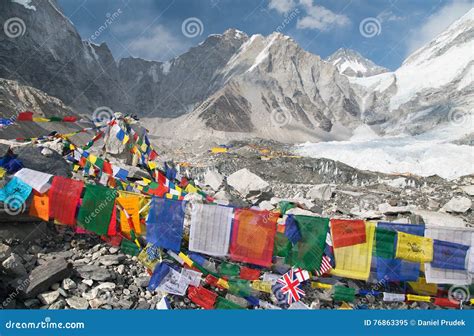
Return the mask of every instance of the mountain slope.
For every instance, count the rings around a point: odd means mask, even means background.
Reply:
[[[245,42],[222,70],[218,72],[214,88],[220,88],[200,105],[189,115],[176,122],[172,121],[172,127],[160,120],[161,126],[159,134],[167,133],[169,129],[175,129],[181,125],[195,129],[204,127],[204,132],[195,132],[201,136],[216,136],[216,132],[232,133],[233,138],[238,133],[243,136],[268,138],[287,142],[300,141],[307,139],[331,139],[344,138],[351,130],[360,124],[360,111],[347,77],[340,74],[336,67],[317,56],[304,51],[290,38],[279,33],[275,33],[265,37],[256,34]],[[186,138],[194,134],[182,134]]]
[[[377,65],[370,60],[365,58],[354,50],[340,48],[333,54],[327,58],[327,62],[331,63],[336,66],[341,73],[348,76],[353,77],[365,77],[377,75],[388,71],[388,69]]]
[[[413,53],[402,65],[399,69],[392,73],[386,73],[366,78],[351,78],[361,99],[363,121],[372,125],[377,125],[383,133],[396,134],[406,132],[414,134],[419,134],[446,122],[452,122],[466,114],[470,114],[474,106],[473,66],[474,62],[473,54],[474,46],[474,8],[451,25],[448,29],[423,47]]]

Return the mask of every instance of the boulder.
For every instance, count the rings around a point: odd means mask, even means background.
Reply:
[[[26,275],[28,273],[23,265],[21,258],[16,254],[15,253],[11,253],[11,255],[1,263],[3,267],[7,273],[13,276],[21,277]]]
[[[11,253],[11,249],[10,246],[0,243],[0,263],[4,263],[2,262],[6,260],[6,259],[10,257]]]
[[[261,192],[269,191],[269,183],[265,181],[257,175],[251,172],[246,168],[238,171],[227,177],[227,183],[243,196],[246,197],[253,194],[257,194]]]
[[[469,198],[458,196],[451,198],[451,200],[447,203],[446,203],[442,209],[443,211],[453,213],[464,213],[468,211],[471,207],[472,206],[472,202]]]
[[[16,147],[13,152],[18,155],[18,159],[23,163],[24,167],[46,173],[58,176],[63,176],[67,177],[71,175],[71,170],[68,164],[58,152],[54,152],[47,156],[45,156],[41,153],[42,149],[33,145],[25,145],[27,146]]]
[[[62,284],[62,288],[65,290],[70,290],[76,288],[77,286],[76,282],[69,278],[67,278],[63,280]]]
[[[99,257],[99,263],[105,266],[119,265],[126,257],[123,255],[107,255]]]
[[[474,196],[474,185],[470,185],[468,186],[462,186],[461,188],[464,192],[470,196]]]
[[[308,198],[314,200],[321,200],[326,201],[330,200],[335,189],[335,188],[328,184],[318,184],[320,185],[316,185],[309,190],[306,196]]]
[[[205,172],[204,177],[204,184],[210,187],[214,190],[216,191],[219,189],[223,182],[224,178],[217,170],[213,169],[210,169]]]
[[[79,297],[75,297],[77,296],[66,299],[66,301],[70,308],[78,310],[84,310],[89,308],[89,303],[86,299]]]
[[[80,277],[87,280],[104,281],[112,280],[114,277],[112,273],[108,270],[106,268],[94,265],[82,265],[84,266],[79,266],[76,270]]]
[[[49,261],[46,263],[35,268],[29,275],[27,280],[29,285],[22,291],[23,296],[27,298],[35,297],[39,294],[46,291],[54,284],[61,281],[66,278],[71,276],[72,272],[72,265],[62,258],[60,258]]]
[[[53,303],[58,299],[60,295],[59,291],[53,291],[49,292],[38,295],[38,299],[45,305],[49,305]]]

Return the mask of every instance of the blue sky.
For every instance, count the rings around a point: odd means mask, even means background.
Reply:
[[[202,41],[210,34],[219,34],[230,28],[236,28],[250,35],[257,34],[267,35],[277,30],[290,36],[308,51],[326,57],[341,47],[354,49],[376,63],[391,69],[396,69],[410,53],[430,40],[473,6],[469,0],[285,0],[58,0],[61,7],[78,29],[83,38],[98,43],[106,42],[117,59],[131,56],[164,61],[181,54]],[[184,21],[190,22],[189,31],[183,31]]]

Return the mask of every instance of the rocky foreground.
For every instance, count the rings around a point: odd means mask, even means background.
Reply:
[[[265,209],[274,209],[280,200],[291,200],[301,206],[297,209],[289,210],[296,214],[315,213],[322,216],[370,219],[443,226],[474,227],[472,204],[474,193],[474,176],[467,176],[454,181],[448,181],[435,176],[426,178],[414,176],[390,175],[357,170],[341,163],[329,160],[294,157],[286,146],[275,143],[255,141],[251,143],[234,143],[225,153],[213,154],[206,151],[188,153],[184,151],[168,151],[165,155],[176,157],[183,172],[195,177],[208,193],[221,203],[229,203],[238,206],[258,206]],[[150,276],[145,267],[140,264],[137,258],[123,254],[117,247],[110,246],[96,237],[75,234],[68,228],[38,221],[24,216],[9,217],[0,213],[0,297],[2,308],[55,309],[158,309],[164,306],[162,299],[166,293],[147,291]],[[351,307],[362,309],[441,309],[433,304],[424,302],[404,303],[385,303],[378,297],[366,296],[357,298]],[[329,291],[308,286],[302,303],[313,309],[338,309],[342,304],[333,302]],[[331,277],[318,280],[330,284],[342,284],[353,288],[380,290],[401,293],[405,290],[397,284],[376,284]],[[169,295],[168,300],[172,309],[198,309],[188,298]],[[248,301],[214,288],[229,300],[243,306],[248,306]],[[256,296],[272,305],[277,301],[273,295],[255,292]],[[219,266],[220,260],[210,259],[207,266],[211,269]],[[281,266],[277,263],[272,271],[277,272]]]

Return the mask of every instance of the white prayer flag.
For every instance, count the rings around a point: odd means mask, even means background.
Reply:
[[[474,273],[474,246],[471,246],[468,252],[468,254],[466,260],[466,268],[470,273]]]
[[[400,294],[383,292],[383,301],[390,302],[404,302],[405,300],[405,294]]]
[[[27,168],[23,168],[14,175],[14,176],[18,178],[27,184],[38,192],[42,194],[48,191],[51,186],[49,182],[53,175],[33,170]]]
[[[215,205],[192,204],[191,223],[190,230],[189,250],[192,251],[213,256],[224,256],[228,254],[233,214],[233,208]]]
[[[473,277],[468,270],[456,270],[436,268],[431,266],[431,263],[425,263],[425,275],[427,283],[442,284],[465,285],[470,285]],[[425,237],[450,242],[471,246],[471,251],[474,244],[474,229],[466,228],[444,227],[427,227],[425,231]],[[470,259],[468,255],[466,259]]]

